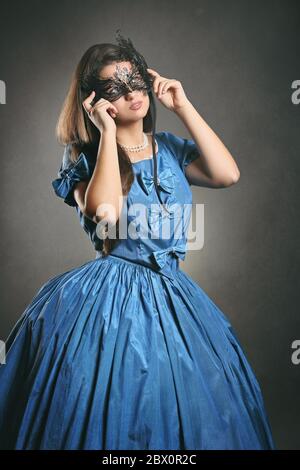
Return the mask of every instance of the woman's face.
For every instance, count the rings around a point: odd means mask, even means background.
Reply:
[[[132,90],[122,96],[116,100],[112,101],[113,105],[117,108],[118,112],[115,121],[121,122],[142,119],[145,117],[148,111],[150,102],[147,90]],[[115,79],[114,74],[117,70],[117,65],[119,70],[124,70],[125,66],[130,72],[132,70],[132,66],[131,62],[127,61],[117,62],[103,67],[100,74],[100,79]],[[137,109],[129,109],[133,104],[141,101],[141,106]]]

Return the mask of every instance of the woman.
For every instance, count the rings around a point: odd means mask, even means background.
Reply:
[[[274,445],[259,385],[227,318],[207,295],[179,266],[179,260],[185,257],[188,225],[192,200],[191,184],[215,188],[228,187],[239,180],[239,170],[232,156],[189,101],[179,80],[164,78],[156,71],[147,67],[145,60],[134,48],[132,43],[118,35],[118,45],[102,44],[93,46],[86,51],[76,69],[57,127],[58,140],[66,146],[58,177],[52,183],[56,194],[75,209],[96,250],[96,258],[78,267],[58,275],[42,286],[7,338],[7,359],[0,369],[0,448],[29,449],[273,449]],[[155,96],[162,105],[177,115],[194,139],[184,139],[166,131],[155,133]],[[128,236],[123,237],[124,221],[131,230]],[[168,236],[161,234],[164,228],[169,228]]]

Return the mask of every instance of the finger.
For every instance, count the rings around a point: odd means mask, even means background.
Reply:
[[[105,107],[108,111],[109,109],[112,110],[114,112],[118,113],[118,109],[108,101],[104,99],[100,99],[94,106],[94,108],[99,107]]]
[[[99,100],[94,106],[92,110],[92,113],[95,109],[100,108],[98,109],[103,108],[107,111],[110,116],[114,118],[116,117],[118,113],[118,109],[114,106],[108,101],[103,99]]]
[[[93,90],[92,93],[84,100],[82,104],[87,113],[91,112],[92,106],[91,104],[93,97],[94,99],[95,93]]]
[[[170,83],[166,84],[162,87],[161,93],[164,94],[167,92],[171,85]]]
[[[83,107],[88,116],[90,116],[93,110],[93,108],[91,107],[87,108],[87,105],[83,105]]]
[[[116,117],[117,113],[115,111],[111,110],[108,111],[111,117],[114,118]]]
[[[172,80],[168,80],[163,86],[161,92],[163,94],[167,92],[172,86],[174,81]]]
[[[108,100],[107,104],[108,102],[108,108],[106,109],[109,109],[113,111],[114,113],[118,113],[118,109],[110,102]]]
[[[155,76],[159,76],[158,72],[157,72],[154,70],[150,68],[147,68],[147,71],[151,74]]]
[[[163,88],[168,82],[168,80],[161,80],[158,87],[158,96],[161,96]]]
[[[116,108],[112,107],[108,107],[107,110],[109,114],[113,117],[117,117],[116,116],[118,112],[118,110]]]
[[[93,92],[87,97],[86,102],[90,108],[91,106],[92,108],[92,104],[91,104],[95,96],[95,91],[91,91]]]
[[[150,71],[150,74],[153,75],[154,78],[152,86],[155,93],[157,92],[159,82],[160,81],[158,80],[163,78],[154,70],[150,68],[147,68],[147,71]]]
[[[161,84],[162,78],[160,76],[156,76],[153,83],[153,89],[155,93],[157,93],[159,88],[160,82]]]
[[[85,108],[88,115],[91,116],[91,114],[99,105],[103,105],[103,102],[107,101],[103,99],[102,98],[94,103],[92,106],[91,102],[93,101],[89,102],[90,98],[89,96],[85,101]],[[93,94],[89,95],[91,96]]]

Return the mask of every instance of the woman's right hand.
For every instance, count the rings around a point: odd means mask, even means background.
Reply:
[[[89,118],[98,129],[102,132],[111,129],[116,130],[116,125],[114,119],[118,112],[117,108],[109,101],[102,98],[96,102],[93,106],[90,104],[96,94],[93,90],[92,93],[84,100],[82,104]]]

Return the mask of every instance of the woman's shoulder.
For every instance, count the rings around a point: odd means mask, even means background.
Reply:
[[[61,166],[61,170],[65,170],[79,165],[84,161],[90,167],[95,165],[96,159],[95,151],[93,147],[85,145],[76,145],[69,143],[64,146]]]
[[[73,191],[75,183],[88,180],[91,178],[96,161],[92,149],[86,146],[76,147],[72,144],[65,144],[63,152],[62,160],[57,174],[57,178],[51,181],[54,190],[57,196],[61,197],[69,205],[76,206],[76,202],[73,196]]]
[[[191,142],[194,143],[193,139],[184,138],[172,132],[164,130],[165,131],[160,131],[155,134],[155,135],[165,143],[169,145],[171,149],[177,149],[181,150],[184,146]]]
[[[161,131],[155,134],[177,161],[183,172],[185,173],[186,166],[194,160],[199,157],[199,151],[193,139],[190,139],[179,136],[169,131]]]

